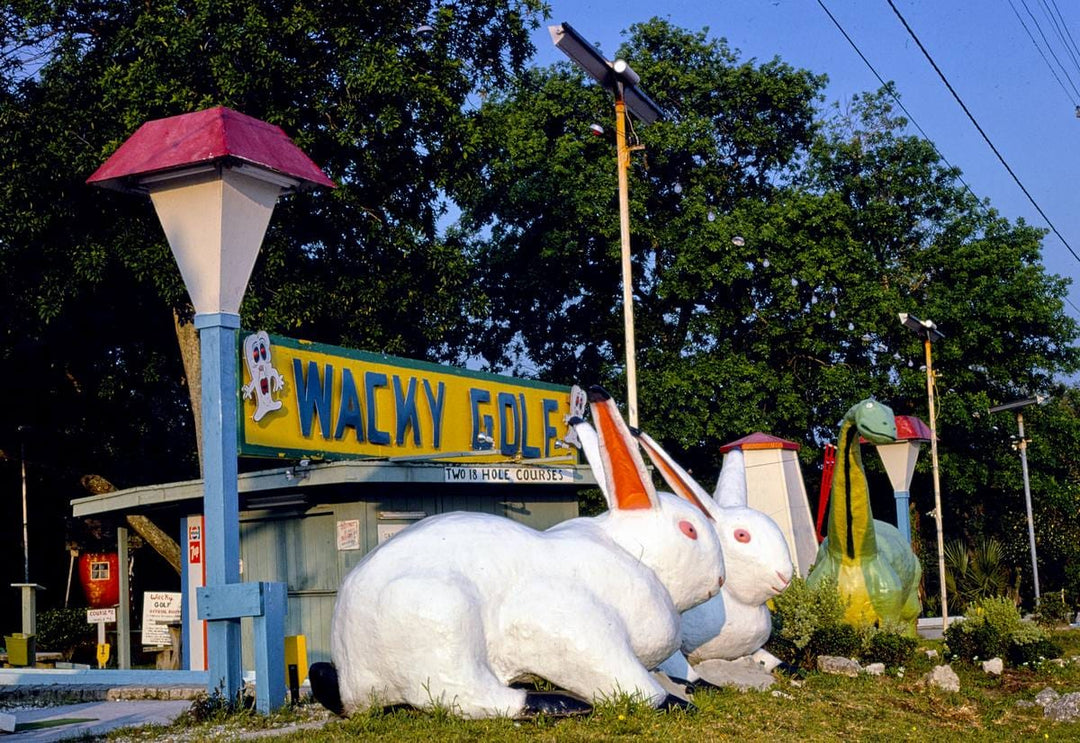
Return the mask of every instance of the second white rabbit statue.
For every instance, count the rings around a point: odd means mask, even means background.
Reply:
[[[676,493],[700,503],[712,517],[722,545],[727,580],[719,595],[683,613],[683,637],[680,654],[673,655],[660,668],[670,675],[693,681],[698,677],[691,667],[707,660],[733,660],[751,655],[771,669],[779,662],[762,648],[771,635],[772,623],[767,601],[784,590],[790,582],[794,569],[785,537],[776,523],[767,514],[747,506],[747,490],[743,454],[737,448],[727,454],[715,492],[712,498],[648,435],[639,432],[638,439],[668,484]]]
[[[589,701],[625,693],[638,694],[656,707],[669,702],[668,695],[648,671],[677,649],[681,639],[679,613],[717,595],[725,579],[720,544],[707,516],[693,505],[671,495],[657,496],[640,455],[613,401],[598,387],[589,394],[598,429],[610,510],[599,517],[572,519],[541,533],[501,517],[476,513],[451,513],[423,519],[374,550],[345,577],[335,608],[331,636],[333,664],[314,664],[311,673],[314,696],[333,710],[348,715],[374,705],[442,706],[465,718],[516,716],[540,709],[531,693],[510,685],[515,679],[536,675]]]

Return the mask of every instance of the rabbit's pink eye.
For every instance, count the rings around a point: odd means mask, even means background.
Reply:
[[[698,536],[696,528],[689,522],[684,520],[679,522],[679,526],[682,532],[690,539],[696,540]]]
[[[749,543],[751,540],[751,536],[750,532],[744,529],[737,529],[734,533],[734,537],[738,542],[743,543]]]

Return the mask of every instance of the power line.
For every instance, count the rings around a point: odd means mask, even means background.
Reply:
[[[1059,23],[1060,10],[1057,17],[1052,10],[1046,0],[1039,0],[1041,6],[1045,14],[1053,25],[1055,32],[1066,52],[1072,60],[1074,66],[1080,71],[1080,66],[1073,48],[1068,44],[1071,39],[1071,34],[1068,34],[1068,30],[1064,23],[1064,18]]]
[[[1071,76],[1065,66],[1057,56],[1041,25],[1025,0],[1020,0],[1021,4],[1025,9],[1045,45],[1047,50],[1067,79],[1074,92],[1080,95],[1080,91],[1073,81]]]
[[[1018,21],[1024,29],[1033,45],[1039,53],[1054,78],[1058,83],[1066,95],[1074,105],[1080,107],[1076,97],[1070,92],[1050,62],[1042,48],[1035,39],[1033,35],[1012,0],[1008,0],[1010,6],[1016,16]]]
[[[1012,178],[1052,231],[1062,242],[1075,259],[1080,263],[1080,257],[1048,217],[1041,207],[1021,181],[993,143],[955,90],[912,28],[892,0],[887,0],[889,5],[942,81],[984,140]]]
[[[1069,42],[1072,46],[1073,50],[1080,54],[1080,49],[1068,28],[1068,26],[1065,21],[1057,4],[1056,0],[1050,0],[1050,4],[1056,13],[1063,31]]]
[[[961,169],[953,165],[939,150],[934,142],[903,103],[894,90],[894,86],[886,82],[838,20],[825,5],[823,0],[817,0],[819,5],[869,69],[923,137],[930,145],[941,160],[950,168],[959,173]],[[981,200],[963,178],[960,174],[955,176],[981,207]]]

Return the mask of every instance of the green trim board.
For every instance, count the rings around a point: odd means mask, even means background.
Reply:
[[[348,484],[496,485],[515,485],[525,487],[563,486],[592,487],[597,484],[592,471],[587,465],[575,464],[545,465],[510,463],[470,463],[466,464],[400,463],[371,460],[348,460],[337,462],[314,463],[307,467],[283,467],[239,474],[238,489],[244,507],[252,497],[283,495]],[[131,488],[71,500],[72,516],[82,517],[111,512],[136,512],[175,505],[185,501],[199,501],[196,510],[202,509],[203,481],[198,480],[185,481]]]

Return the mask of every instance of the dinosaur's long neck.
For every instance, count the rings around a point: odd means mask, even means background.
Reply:
[[[837,469],[832,488],[829,522],[829,551],[846,562],[859,562],[862,558],[874,556],[877,551],[875,535],[872,520],[867,483],[862,463],[858,429],[852,421],[845,420],[840,430],[839,445],[841,463]]]

